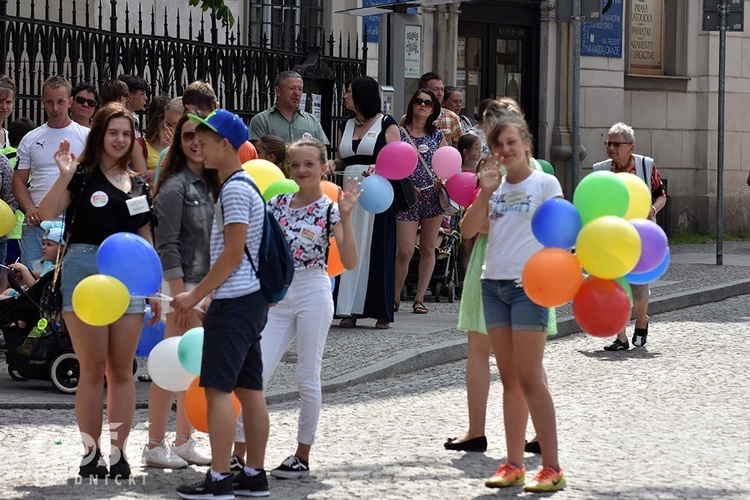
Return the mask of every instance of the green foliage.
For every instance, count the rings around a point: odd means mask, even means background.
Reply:
[[[224,4],[224,0],[188,0],[189,6],[200,6],[203,12],[209,11],[209,9],[213,11],[217,19],[221,22],[223,26],[227,26],[232,27],[234,23],[234,17],[230,9]]]
[[[691,244],[714,243],[716,242],[716,233],[707,234],[687,233],[680,234],[669,236],[669,244]],[[724,233],[723,241],[749,241],[750,236],[746,235],[737,235]]]

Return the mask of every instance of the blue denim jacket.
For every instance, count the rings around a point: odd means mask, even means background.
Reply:
[[[160,257],[163,269],[163,276],[166,281],[181,278],[188,283],[199,283],[208,272],[210,265],[209,240],[214,211],[214,203],[204,180],[198,179],[188,166],[184,166],[182,170],[159,185],[157,194],[154,199],[154,206],[159,223],[155,230],[155,247]]]

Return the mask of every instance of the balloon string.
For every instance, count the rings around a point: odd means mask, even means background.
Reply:
[[[131,298],[146,299],[153,299],[168,302],[174,298],[162,293],[158,293],[153,295],[148,296],[140,295],[131,295]],[[199,306],[201,305],[199,304],[192,308],[204,313],[207,311]]]

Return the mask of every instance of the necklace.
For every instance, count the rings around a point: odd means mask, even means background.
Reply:
[[[360,120],[355,117],[354,119],[355,123],[355,126],[359,127],[363,127],[365,123],[365,120]]]
[[[109,175],[110,174],[105,173],[105,177],[111,181],[112,182],[117,184],[122,187],[124,182],[123,179],[122,174],[119,174],[116,178]]]

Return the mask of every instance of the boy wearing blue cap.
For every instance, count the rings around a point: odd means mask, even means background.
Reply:
[[[204,337],[200,384],[205,388],[208,408],[208,426],[212,456],[212,466],[204,480],[193,484],[180,486],[177,490],[179,497],[192,499],[209,498],[229,498],[233,495],[244,496],[269,496],[268,483],[264,466],[265,451],[269,429],[269,419],[263,391],[260,334],[267,320],[268,304],[260,288],[260,283],[245,253],[257,260],[261,241],[265,204],[250,184],[253,180],[242,168],[237,149],[248,139],[248,128],[236,114],[218,108],[204,119],[191,113],[187,116],[198,125],[196,132],[206,168],[217,170],[221,184],[210,239],[211,268],[203,280],[191,291],[178,294],[171,303],[177,312],[187,312],[211,293],[212,299],[204,319]],[[245,468],[234,478],[230,470],[230,460],[234,435],[234,415],[231,397],[233,390],[241,403],[248,444]]]

